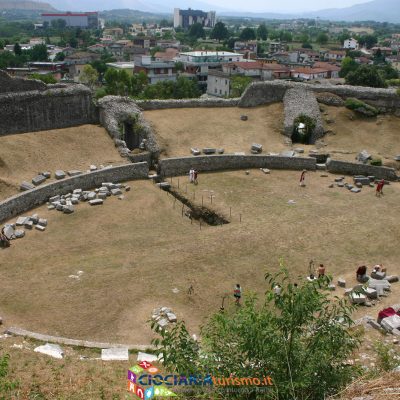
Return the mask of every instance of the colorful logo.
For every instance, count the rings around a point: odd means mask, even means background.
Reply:
[[[127,390],[143,400],[151,399],[154,397],[176,397],[176,394],[167,388],[162,385],[163,381],[161,375],[156,374],[159,372],[157,367],[146,361],[141,361],[139,364],[132,367],[128,370],[128,386]],[[140,383],[146,385],[152,384],[153,382],[154,386],[144,388],[138,384]],[[142,383],[141,380],[143,376],[147,376],[149,380],[145,383]],[[154,380],[151,378],[154,377]],[[155,379],[160,378],[162,379]]]

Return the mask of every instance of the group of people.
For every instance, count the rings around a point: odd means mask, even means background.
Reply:
[[[189,175],[189,182],[195,184],[196,186],[199,182],[197,180],[198,172],[194,168],[190,168]]]

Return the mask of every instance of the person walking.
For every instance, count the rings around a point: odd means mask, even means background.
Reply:
[[[195,170],[193,172],[193,181],[196,186],[198,183],[198,172],[199,171]]]
[[[189,179],[190,183],[193,183],[194,181],[194,170],[192,167],[189,172]]]
[[[378,182],[376,189],[376,196],[379,197],[382,195],[383,195],[383,189],[385,182],[385,181],[383,178],[382,180]]]
[[[235,304],[238,305],[240,305],[240,301],[242,293],[242,290],[240,284],[236,284],[235,288],[234,289]]]
[[[307,171],[305,170],[303,170],[300,178],[300,185],[301,187],[305,187],[306,186],[305,183],[305,178]]]
[[[321,263],[318,268],[318,278],[320,278],[324,276],[325,276],[325,266]]]

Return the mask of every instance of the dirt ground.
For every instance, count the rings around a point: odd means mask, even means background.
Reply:
[[[260,143],[264,145],[264,151],[281,151],[287,149],[284,143],[284,136],[280,134],[283,124],[283,106],[281,102],[269,105],[247,109],[232,107],[225,108],[175,109],[149,111],[145,111],[144,115],[154,128],[159,143],[163,150],[162,157],[181,156],[191,155],[190,148],[196,147],[200,149],[207,147],[224,148],[226,153],[241,152],[249,152],[252,143]],[[248,121],[241,121],[240,116],[244,114],[248,116]]]
[[[32,178],[42,171],[49,171],[53,173],[58,169],[67,170],[75,169],[86,171],[91,164],[98,165],[121,164],[126,162],[118,153],[111,138],[103,127],[92,125],[85,125],[77,127],[3,136],[0,140],[0,201],[19,192],[19,187],[22,181],[31,182]]]
[[[186,320],[192,333],[199,334],[199,328],[207,315],[218,310],[223,296],[227,295],[229,305],[234,284],[240,283],[246,292],[255,291],[261,294],[265,291],[264,273],[277,270],[281,257],[296,279],[303,279],[308,271],[309,259],[324,263],[334,278],[343,277],[354,283],[355,268],[363,263],[371,267],[379,262],[387,267],[390,274],[400,274],[399,264],[400,250],[397,241],[400,231],[398,220],[400,186],[396,183],[385,187],[385,197],[377,198],[372,188],[365,188],[359,195],[342,188],[327,188],[334,177],[322,178],[319,173],[309,173],[307,188],[298,187],[298,172],[274,171],[267,176],[258,170],[252,170],[248,176],[242,171],[201,175],[198,187],[188,185],[188,195],[211,206],[218,210],[231,220],[230,224],[216,227],[201,225],[182,216],[182,205],[148,181],[131,182],[132,191],[127,193],[124,200],[108,199],[102,207],[91,207],[87,204],[78,205],[74,214],[67,215],[41,207],[31,211],[50,221],[46,232],[32,231],[23,239],[13,242],[11,248],[0,251],[0,313],[8,324],[43,333],[76,338],[137,344],[150,344],[151,333],[148,323],[153,307],[170,306],[180,319]],[[398,303],[398,291],[383,302]],[[80,281],[69,277],[80,270],[84,272]],[[180,177],[180,187],[186,189],[186,177]],[[379,306],[361,312],[377,314]],[[195,295],[187,295],[189,285],[194,285]],[[178,177],[172,183],[177,186]]]

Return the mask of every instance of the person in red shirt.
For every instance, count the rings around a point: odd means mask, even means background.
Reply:
[[[383,189],[385,182],[385,181],[383,178],[382,180],[378,182],[376,189],[376,196],[381,197],[379,196],[383,195]]]
[[[236,288],[235,286],[234,290],[235,304],[240,305],[240,301],[242,292],[242,290],[240,286],[240,284],[236,284]]]

